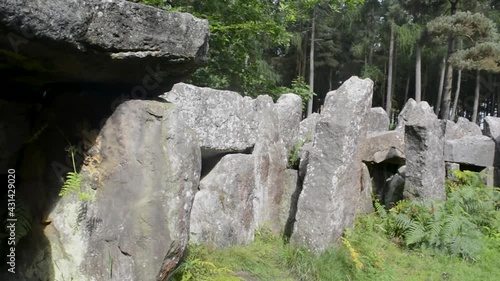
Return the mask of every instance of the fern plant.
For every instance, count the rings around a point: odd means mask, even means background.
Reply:
[[[376,202],[375,207],[383,223],[385,232],[390,236],[400,238],[408,248],[425,248],[443,251],[453,256],[459,256],[466,260],[475,260],[483,246],[484,237],[494,237],[499,234],[500,222],[500,193],[498,189],[485,186],[482,175],[468,171],[463,172],[457,171],[454,179],[447,183],[448,191],[447,200],[443,202],[429,202],[425,203],[408,201],[402,201],[389,211],[385,210],[382,205]]]
[[[189,252],[187,258],[173,273],[172,280],[177,281],[194,281],[198,280],[211,281],[241,281],[241,278],[234,276],[234,273],[229,269],[225,267],[221,267],[207,260],[208,253],[206,248],[201,245],[191,244],[188,249]]]
[[[90,194],[82,191],[82,176],[78,173],[76,169],[75,158],[76,149],[74,146],[70,146],[67,150],[71,155],[73,167],[73,171],[67,172],[66,180],[63,185],[62,189],[60,191],[59,196],[63,197],[68,196],[73,194],[77,194],[80,200],[88,201],[89,200],[93,200],[93,196]]]

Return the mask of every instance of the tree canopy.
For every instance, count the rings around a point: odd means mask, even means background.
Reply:
[[[426,101],[445,112],[442,118],[449,115],[452,98],[457,100],[457,115],[471,118],[474,109],[467,105],[477,81],[476,69],[491,81],[500,80],[499,72],[500,50],[498,30],[500,23],[499,3],[495,0],[275,0],[168,0],[136,0],[162,9],[191,13],[210,22],[211,30],[209,62],[192,76],[188,82],[201,86],[238,91],[244,95],[255,96],[267,93],[275,98],[287,91],[299,91],[305,100],[314,93],[314,111],[319,111],[327,92],[336,88],[345,80],[354,75],[371,78],[375,83],[373,106],[389,107],[395,116],[410,97]],[[497,84],[481,89],[478,105],[482,115],[497,115],[500,96]],[[309,91],[304,90],[308,83],[314,85]],[[463,71],[463,75],[458,75],[458,70]]]

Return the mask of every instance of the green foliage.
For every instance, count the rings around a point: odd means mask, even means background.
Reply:
[[[375,82],[375,83],[379,83],[385,80],[385,75],[377,66],[368,64],[370,65],[368,65],[364,66],[362,72],[362,78],[369,78]]]
[[[486,70],[492,72],[500,72],[500,45],[495,42],[485,42],[464,50],[459,50],[452,55],[451,60],[452,65],[460,69]]]
[[[294,145],[291,150],[288,159],[288,168],[291,169],[298,169],[298,168],[300,161],[299,152],[300,148],[304,145],[305,142],[300,140],[298,140]]]
[[[399,238],[411,249],[430,249],[443,252],[453,256],[457,256],[467,260],[476,260],[485,245],[484,238],[495,236],[500,232],[500,212],[499,208],[500,194],[498,189],[485,186],[480,175],[468,171],[464,172],[455,171],[456,179],[447,183],[448,197],[445,202],[432,202],[422,203],[414,201],[402,201],[389,211],[385,210],[380,204],[376,203],[376,210],[383,222],[383,229],[389,236]]]
[[[308,101],[314,96],[316,96],[316,94],[315,93],[310,91],[310,89],[309,84],[305,82],[303,77],[296,77],[292,82],[292,87],[290,88],[284,87],[280,87],[275,90],[273,95],[275,96],[279,96],[283,94],[289,93],[293,93],[298,95],[301,97],[302,101],[302,110],[304,111],[306,110]]]
[[[68,172],[66,179],[60,191],[59,196],[63,197],[64,196],[69,196],[75,194],[77,194],[80,200],[87,201],[94,199],[92,195],[88,193],[82,191],[82,177],[76,170],[76,166],[74,156],[75,158],[76,149],[74,146],[70,146],[67,150],[70,154],[72,159],[73,171]]]
[[[435,36],[435,40],[445,43],[449,36],[454,37],[462,37],[467,39],[473,44],[491,41],[495,41],[498,39],[498,35],[495,23],[489,19],[484,15],[480,13],[462,12],[457,12],[456,14],[449,16],[441,16],[431,21],[426,25],[430,33]]]
[[[233,276],[233,272],[225,267],[219,267],[212,262],[203,260],[208,254],[207,249],[197,245],[191,245],[189,249],[189,254],[187,259],[183,263],[175,272],[172,278],[175,281],[192,281],[196,280],[215,281],[240,281],[241,279]]]
[[[360,217],[356,220],[354,229],[346,231],[339,244],[330,247],[320,254],[314,253],[304,248],[288,244],[265,228],[257,229],[255,241],[245,246],[235,246],[219,250],[213,245],[189,245],[186,263],[196,260],[195,265],[182,266],[175,272],[174,281],[189,280],[262,280],[285,281],[339,281],[350,280],[365,281],[382,280],[393,281],[406,280],[411,281],[434,280],[474,281],[493,280],[492,276],[500,276],[500,242],[498,233],[483,237],[484,246],[475,262],[465,262],[457,257],[450,256],[444,251],[414,247],[409,250],[404,240],[395,236],[387,237],[387,224],[391,223],[395,229],[394,210],[385,210],[383,206],[376,202],[377,213]],[[398,212],[418,216],[417,214],[428,209],[424,206],[405,201],[396,207]],[[410,228],[403,218],[398,218],[397,224],[404,228]],[[210,270],[223,269],[218,277],[210,276]],[[203,267],[201,275],[194,274],[195,267]]]

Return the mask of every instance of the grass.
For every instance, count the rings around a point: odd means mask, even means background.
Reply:
[[[500,190],[485,186],[479,174],[457,171],[454,179],[447,181],[447,201],[427,205],[422,203],[402,201],[388,212],[379,204],[375,203],[377,213],[362,216],[357,219],[353,230],[347,230],[339,243],[318,255],[310,252],[304,248],[289,245],[265,229],[257,230],[255,241],[248,245],[219,249],[213,245],[189,245],[187,259],[177,270],[172,280],[177,281],[197,280],[202,281],[257,281],[348,281],[352,280],[367,281],[428,281],[448,280],[463,281],[476,281],[500,280]],[[418,235],[419,240],[414,239],[415,233],[424,235]]]
[[[320,255],[316,255],[302,248],[290,246],[267,231],[259,231],[254,242],[248,245],[219,249],[212,245],[189,245],[187,259],[176,273],[172,280],[177,281],[198,280],[235,281],[242,280],[297,281],[375,280],[414,281],[438,280],[477,281],[497,280],[500,275],[500,239],[489,238],[477,261],[471,262],[439,252],[428,250],[409,250],[401,245],[401,241],[389,239],[380,226],[380,218],[374,214],[358,218],[353,231],[347,231],[344,242],[335,247],[330,248]]]

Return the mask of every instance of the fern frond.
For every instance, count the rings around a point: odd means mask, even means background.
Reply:
[[[80,174],[75,172],[68,172],[66,180],[59,194],[61,197],[70,195],[75,193],[79,193],[81,188],[81,186],[82,178]]]
[[[405,241],[408,246],[410,246],[414,244],[417,244],[425,240],[426,235],[426,231],[424,227],[421,223],[417,221],[413,221],[410,225],[408,230],[406,233]]]

